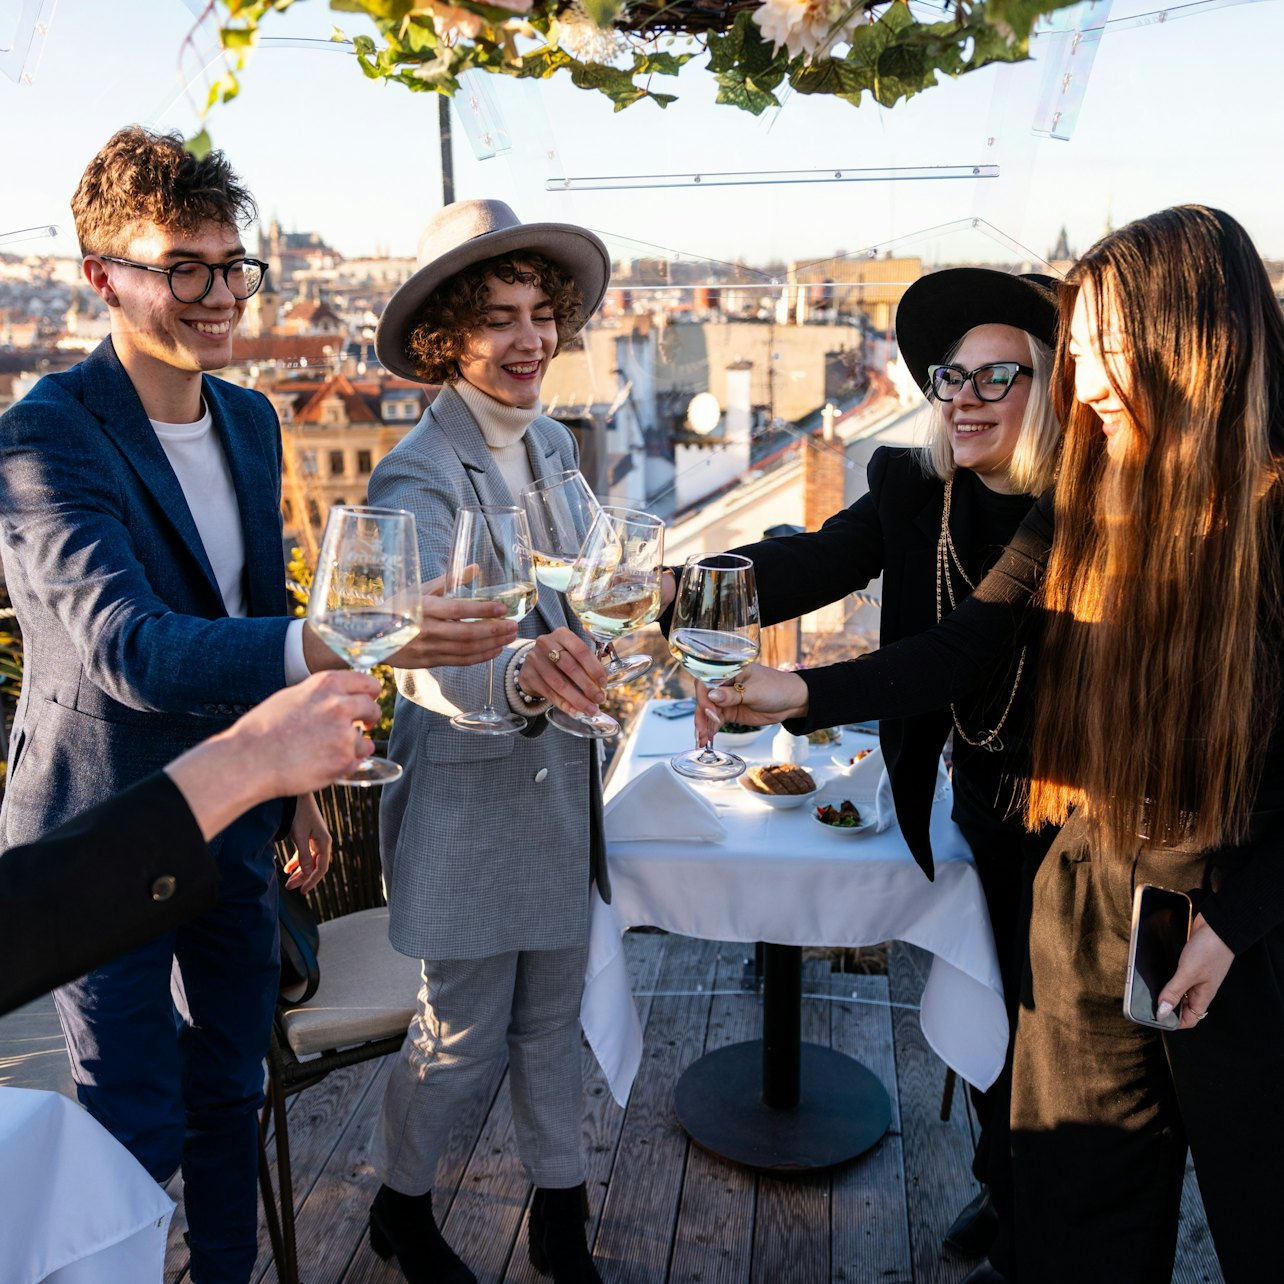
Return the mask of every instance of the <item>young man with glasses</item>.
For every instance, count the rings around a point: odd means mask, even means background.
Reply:
[[[287,615],[280,509],[281,439],[268,399],[207,375],[230,362],[234,330],[266,267],[247,256],[240,231],[255,215],[254,201],[218,151],[197,160],[179,139],[133,127],[119,131],[90,163],[72,200],[86,279],[109,309],[111,337],[71,371],[47,377],[0,419],[0,508],[5,576],[25,643],[26,671],[12,736],[7,794],[0,815],[0,846],[26,843],[156,769],[282,687],[341,663],[304,623]],[[182,1164],[195,1284],[239,1284],[250,1277],[257,1252],[256,1117],[279,975],[273,837],[288,824],[300,855],[291,881],[306,889],[324,873],[330,841],[312,799],[261,804],[229,826],[211,845],[221,875],[216,905],[193,921],[54,992],[81,1102],[163,1182]],[[406,668],[484,661],[516,634],[506,620],[459,624],[450,601],[431,597],[426,630],[395,659]]]

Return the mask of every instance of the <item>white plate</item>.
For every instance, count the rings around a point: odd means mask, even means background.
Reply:
[[[863,757],[859,762],[853,763],[848,760],[858,753],[867,755],[877,750],[871,749],[857,749],[855,753],[831,755],[830,761],[840,774],[845,776],[850,774],[864,761]]]
[[[746,773],[737,779],[744,793],[757,802],[771,809],[784,810],[798,808],[816,798],[816,790],[801,794],[768,794],[757,791],[747,782],[748,778]],[[810,777],[815,785],[815,776],[805,767],[800,767]]]
[[[852,800],[857,807],[861,819],[859,825],[848,827],[831,825],[819,819],[817,811],[827,805],[838,807],[845,799],[841,797],[815,798],[809,812],[810,818],[816,826],[838,837],[849,837],[865,833],[874,828],[877,820],[877,812],[873,806]]]

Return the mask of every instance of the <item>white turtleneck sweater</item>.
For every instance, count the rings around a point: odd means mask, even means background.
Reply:
[[[452,385],[478,424],[482,436],[510,492],[510,501],[515,503],[520,490],[534,481],[524,441],[526,431],[530,423],[542,413],[541,403],[529,408],[508,406],[460,378]]]
[[[542,413],[541,403],[530,409],[506,405],[461,378],[452,385],[471,413],[510,493],[510,502],[516,503],[519,492],[535,480],[526,450],[524,438],[529,424]],[[519,641],[504,671],[504,686],[509,705],[515,711],[531,717],[548,709],[548,703],[523,696],[517,684],[518,675],[526,653],[535,643]]]

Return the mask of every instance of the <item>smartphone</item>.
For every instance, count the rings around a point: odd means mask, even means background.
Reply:
[[[1162,1019],[1156,1013],[1159,993],[1175,973],[1181,953],[1189,938],[1192,920],[1192,902],[1185,893],[1144,883],[1135,890],[1123,1007],[1125,1017],[1137,1023],[1161,1029],[1175,1030],[1180,1024],[1180,1005]]]
[[[654,705],[652,711],[658,716],[669,719],[690,716],[694,713],[696,706],[696,701],[693,697],[674,700],[667,704]]]

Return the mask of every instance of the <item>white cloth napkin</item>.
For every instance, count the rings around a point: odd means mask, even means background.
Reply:
[[[889,776],[886,770],[882,750],[880,746],[873,749],[850,768],[839,773],[834,782],[842,781],[843,795],[857,805],[864,805],[875,812],[874,832],[882,832],[897,821]]]
[[[663,839],[672,841],[715,842],[725,839],[726,831],[713,806],[693,791],[672,771],[667,762],[655,764],[629,782],[606,803],[604,810],[605,834],[610,843]]]

